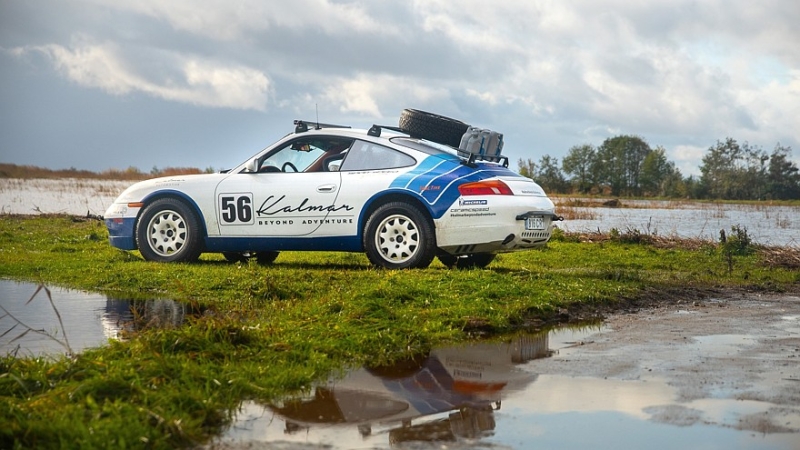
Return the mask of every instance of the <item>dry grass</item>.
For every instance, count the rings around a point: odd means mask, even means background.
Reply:
[[[599,218],[599,214],[586,208],[564,207],[559,207],[558,214],[562,216],[566,220],[596,220]]]
[[[572,242],[593,243],[598,243],[614,241],[645,244],[662,249],[680,249],[694,251],[699,251],[712,248],[717,248],[720,244],[714,240],[698,238],[683,238],[675,236],[663,236],[642,233],[634,229],[629,229],[623,232],[564,232],[564,239]],[[793,270],[800,269],[800,247],[771,247],[755,245],[754,247],[760,256],[763,265],[772,268],[781,268]]]
[[[690,250],[694,251],[716,246],[718,244],[712,240],[699,238],[683,238],[675,236],[661,236],[653,234],[646,234],[633,229],[629,229],[622,233],[590,232],[564,232],[566,240],[588,243],[599,243],[609,241],[615,241],[646,244],[658,248],[669,249],[676,248]]]
[[[791,248],[769,247],[767,248],[761,248],[760,253],[763,261],[766,266],[773,268],[800,269],[800,248]]]
[[[86,179],[121,180],[142,180],[162,176],[171,176],[203,173],[199,168],[168,167],[163,169],[155,169],[148,173],[143,172],[133,166],[123,170],[117,169],[110,169],[100,172],[94,172],[86,170],[81,170],[73,168],[68,169],[54,170],[28,165],[19,165],[4,163],[0,163],[0,178],[33,179],[58,179],[63,178]]]

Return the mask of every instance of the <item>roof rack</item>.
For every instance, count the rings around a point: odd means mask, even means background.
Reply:
[[[453,148],[459,156],[465,159],[461,163],[470,166],[475,166],[475,161],[481,161],[496,162],[507,168],[509,165],[509,160],[507,156],[499,155],[501,156],[495,156],[472,154],[459,149]],[[373,124],[367,133],[369,136],[380,137],[382,129],[386,129],[406,134],[410,134],[398,127]]]
[[[495,162],[500,163],[503,167],[508,168],[509,164],[508,157],[503,155],[499,156],[478,155],[465,152],[461,151],[458,151],[459,156],[463,157],[468,159],[463,163],[466,165],[474,165],[476,161],[482,161]]]
[[[294,120],[295,129],[295,133],[300,133],[305,132],[311,129],[319,130],[323,128],[351,128],[350,126],[340,125],[321,123],[314,121]]]

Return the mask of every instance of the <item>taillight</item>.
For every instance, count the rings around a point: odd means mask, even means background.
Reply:
[[[458,188],[459,192],[462,196],[489,195],[513,195],[512,191],[502,180],[486,180],[482,181],[461,184]]]

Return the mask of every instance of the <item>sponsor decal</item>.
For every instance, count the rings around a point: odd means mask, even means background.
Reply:
[[[287,219],[271,220],[261,219],[257,220],[257,225],[264,226],[290,226],[296,223],[302,225],[325,225],[348,224],[353,224],[353,218],[346,217],[344,218],[312,219],[304,219],[296,221],[292,219]]]
[[[450,212],[453,217],[464,217],[487,216],[493,216],[497,214],[489,212],[491,207],[488,207],[488,200],[482,199],[467,199],[459,198],[458,203],[459,208],[451,208]]]
[[[460,198],[458,204],[459,202],[459,206],[466,206],[481,205],[485,205],[489,204],[487,200],[465,200],[467,199]]]
[[[271,226],[290,226],[295,224],[310,225],[339,224],[352,224],[354,219],[350,216],[325,218],[331,213],[343,211],[352,211],[354,207],[344,204],[316,205],[310,204],[311,200],[306,198],[296,205],[288,203],[285,199],[286,195],[280,197],[270,196],[256,209],[252,193],[227,193],[219,195],[219,216],[221,225],[248,225]]]
[[[342,211],[352,211],[354,207],[344,204],[338,206],[334,204],[328,205],[309,205],[310,198],[306,198],[298,205],[287,204],[284,200],[286,196],[284,195],[276,199],[275,196],[269,196],[261,205],[257,211],[258,217],[271,216],[281,213],[289,214],[313,212],[326,213]]]
[[[437,191],[441,190],[441,186],[437,185],[431,185],[429,186],[423,186],[421,187],[420,192],[431,191]]]

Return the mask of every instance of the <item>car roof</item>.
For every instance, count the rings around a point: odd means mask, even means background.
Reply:
[[[402,150],[413,150],[432,155],[448,154],[457,156],[457,150],[446,145],[414,137],[394,127],[376,125],[369,129],[352,128],[348,126],[342,126],[322,124],[320,126],[298,131],[297,126],[294,133],[289,134],[292,138],[306,135],[311,136],[337,136],[370,141]]]

